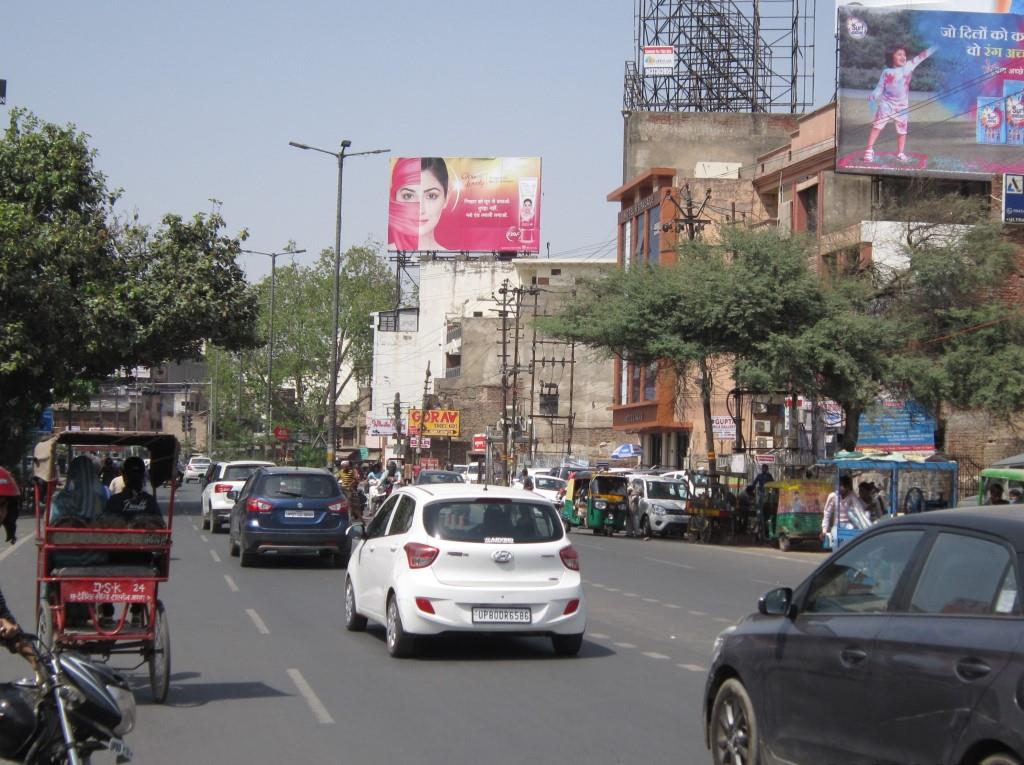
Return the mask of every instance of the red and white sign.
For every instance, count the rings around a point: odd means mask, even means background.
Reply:
[[[410,448],[429,449],[431,445],[431,438],[426,437],[410,436]]]
[[[274,426],[273,433],[276,439],[282,442],[286,442],[290,440],[291,434],[288,428],[281,426]]]
[[[67,603],[146,603],[155,598],[156,584],[154,580],[90,580],[80,581],[60,582],[62,600]]]
[[[477,452],[481,452],[486,451],[487,445],[487,438],[486,434],[474,434],[472,438],[472,451]]]
[[[776,462],[776,458],[775,455],[767,454],[756,454],[755,457],[756,462],[766,464],[772,464]]]

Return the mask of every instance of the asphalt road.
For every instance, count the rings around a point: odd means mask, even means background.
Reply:
[[[571,539],[580,551],[588,601],[588,631],[579,658],[555,659],[548,639],[524,638],[434,640],[423,645],[417,659],[398,661],[387,656],[382,628],[373,626],[365,633],[346,633],[343,626],[343,570],[332,570],[317,560],[281,559],[244,571],[228,553],[227,534],[212,536],[198,527],[198,489],[194,483],[179,492],[170,582],[160,589],[171,627],[172,685],[167,705],[151,703],[145,666],[133,673],[140,710],[137,728],[128,738],[139,762],[157,765],[186,762],[261,763],[363,762],[472,763],[692,763],[710,762],[699,724],[700,699],[714,635],[755,608],[758,595],[776,585],[797,585],[824,556],[816,552],[781,553],[767,548],[710,547],[669,540],[610,539],[574,532]],[[0,583],[23,627],[34,623],[35,554],[30,519],[23,519],[20,543],[0,552]],[[24,675],[21,661],[5,654],[0,659],[2,678]]]

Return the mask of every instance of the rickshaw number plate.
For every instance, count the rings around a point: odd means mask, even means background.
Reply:
[[[66,603],[147,603],[155,598],[156,582],[145,580],[93,580],[87,581],[61,582],[61,599]]]
[[[507,608],[473,607],[472,612],[472,623],[531,623],[532,613],[530,608]]]

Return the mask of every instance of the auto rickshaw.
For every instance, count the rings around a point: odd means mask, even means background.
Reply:
[[[1013,502],[1010,494],[1012,490],[1024,491],[1024,469],[1007,467],[993,466],[981,471],[976,501],[979,506],[989,504],[988,493],[990,487],[994,484],[998,484],[1003,488],[1002,499],[1007,502]]]
[[[832,485],[828,480],[777,480],[765,484],[765,492],[759,509],[762,515],[767,539],[776,541],[780,550],[786,552],[794,545],[807,541],[819,542],[825,501],[832,490]]]
[[[594,533],[610,535],[625,529],[627,516],[627,493],[628,481],[625,475],[620,475],[587,471],[578,471],[568,479],[563,501],[562,516],[568,526],[593,529]]]

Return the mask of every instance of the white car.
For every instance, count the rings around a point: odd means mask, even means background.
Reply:
[[[200,482],[211,464],[211,460],[209,457],[193,455],[185,467],[183,481],[186,483],[193,481]]]
[[[562,522],[550,503],[530,492],[500,487],[486,489],[466,483],[403,487],[391,495],[368,525],[355,524],[348,530],[353,542],[347,573],[345,595],[346,628],[351,631],[363,630],[369,618],[385,625],[387,650],[394,657],[410,656],[414,650],[416,636],[455,632],[516,633],[551,636],[556,654],[573,656],[579,651],[586,625],[586,609],[578,554],[566,537]]]
[[[248,478],[260,466],[274,466],[274,462],[260,461],[233,461],[216,464],[210,479],[203,488],[201,500],[201,522],[203,530],[209,528],[212,534],[220,533],[221,523],[228,520],[234,501],[228,498],[228,492],[240,490]]]
[[[533,492],[546,498],[558,507],[559,505],[559,494],[566,488],[568,481],[551,475],[538,473],[530,476],[534,486]],[[523,484],[521,480],[518,480],[513,483],[514,488],[522,488]]]

